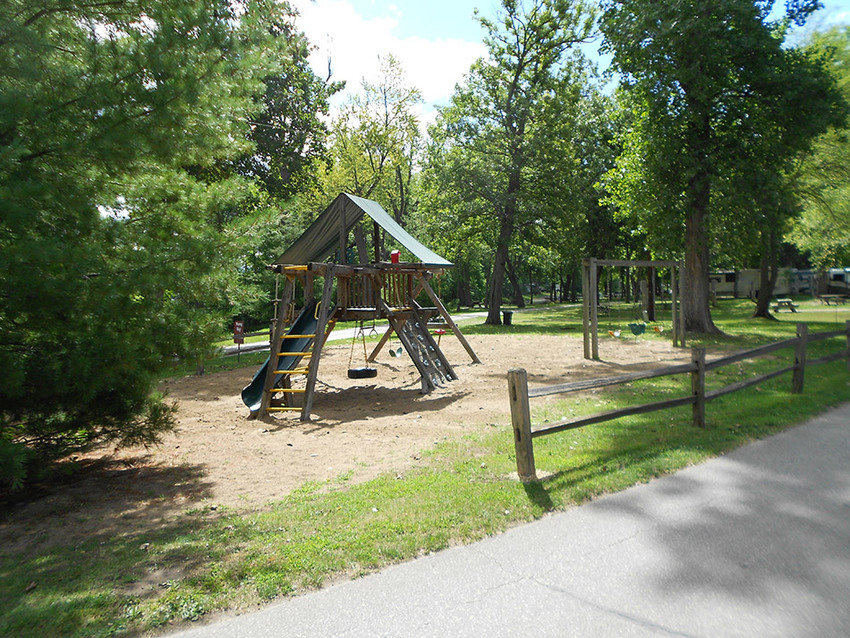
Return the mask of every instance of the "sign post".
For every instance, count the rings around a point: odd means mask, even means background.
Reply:
[[[237,362],[240,362],[241,346],[244,342],[244,320],[235,320],[233,324],[233,337],[234,341],[237,345]]]

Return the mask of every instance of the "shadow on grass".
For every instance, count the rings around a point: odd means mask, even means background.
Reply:
[[[543,511],[548,512],[552,511],[555,507],[542,481],[523,483],[523,487],[530,501]]]
[[[217,519],[221,513],[201,505],[211,494],[211,485],[204,480],[206,473],[202,466],[147,466],[144,458],[115,460],[107,458],[80,464],[76,473],[61,486],[52,485],[36,498],[18,502],[4,511],[0,528],[0,636],[38,636],[48,617],[51,635],[105,635],[103,619],[119,620],[134,603],[155,595],[170,581],[193,573],[206,563],[205,551],[177,552],[169,549],[175,539],[198,532],[199,519]]]

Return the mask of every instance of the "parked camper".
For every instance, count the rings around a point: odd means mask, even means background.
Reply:
[[[756,269],[746,269],[737,271],[720,271],[710,274],[710,281],[713,293],[718,297],[724,296],[728,297],[757,299],[760,291],[760,271]],[[781,268],[773,292],[773,296],[784,296],[804,294],[812,294],[813,288],[813,273],[807,270],[803,271],[790,268]]]
[[[837,294],[846,295],[850,290],[850,267],[845,267],[841,268],[830,268],[827,273],[827,294]]]

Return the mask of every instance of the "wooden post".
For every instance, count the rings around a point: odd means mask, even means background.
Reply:
[[[346,219],[346,209],[344,201],[340,210],[339,242],[340,248],[340,255],[338,263],[344,265],[348,263],[346,252],[347,252],[348,234]]]
[[[258,414],[252,414],[250,418],[259,417],[262,421],[271,419],[268,409],[270,407],[272,394],[270,390],[274,387],[277,381],[275,373],[278,367],[279,355],[282,345],[282,339],[287,327],[287,321],[295,321],[288,317],[289,306],[294,297],[295,279],[287,276],[284,288],[283,297],[277,305],[277,311],[270,341],[269,357],[260,408]]]
[[[696,370],[691,373],[692,387],[692,392],[694,397],[693,410],[693,424],[698,427],[706,428],[705,411],[705,348],[698,347],[692,349],[692,361],[696,366]]]
[[[679,316],[679,335],[680,347],[686,347],[686,336],[685,313],[684,303],[685,297],[685,273],[684,262],[679,262]]]
[[[589,277],[589,260],[585,259],[582,264],[582,283],[583,315],[583,345],[584,349],[583,353],[584,359],[592,359],[591,355],[590,332],[591,328],[590,323],[590,317],[589,292],[590,288]]]
[[[382,253],[383,245],[381,240],[380,225],[376,222],[373,221],[373,239],[374,255],[374,259],[376,263],[382,261]]]
[[[850,372],[850,319],[846,323],[847,347],[846,358],[847,356],[847,367]]]
[[[473,363],[480,364],[480,360],[456,324],[451,317],[449,312],[439,297],[435,293],[425,277],[422,273],[417,273],[419,286],[425,290],[431,300],[435,305],[446,323],[460,342],[470,357]]]
[[[656,301],[655,297],[656,281],[656,269],[652,267],[647,268],[648,276],[647,307],[647,320],[654,322],[656,321]]]
[[[321,354],[325,339],[328,320],[332,313],[331,302],[335,273],[334,268],[329,266],[326,270],[322,296],[318,310],[317,321],[311,359],[308,368],[304,398],[300,419],[304,421],[309,421],[313,403],[314,394]]]
[[[672,332],[672,342],[674,347],[679,346],[679,337],[680,329],[677,314],[677,266],[672,266],[670,270],[671,298],[671,310]]]
[[[598,337],[598,302],[597,298],[598,288],[598,283],[597,260],[593,258],[590,259],[589,279],[591,338],[592,351],[591,355],[594,360],[599,360]]]
[[[531,423],[526,370],[522,369],[510,369],[507,376],[517,463],[517,471],[521,482],[530,482],[537,481],[531,431]]]
[[[804,379],[807,351],[808,325],[803,323],[797,323],[797,343],[795,349],[795,358],[794,367],[792,375],[792,387],[791,391],[794,395],[802,393],[804,385]]]
[[[389,325],[387,329],[382,336],[378,343],[372,351],[367,358],[368,363],[374,362],[377,356],[381,351],[389,340],[394,330],[393,329],[392,325]]]

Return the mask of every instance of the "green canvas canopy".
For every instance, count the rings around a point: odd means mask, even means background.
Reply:
[[[298,265],[310,262],[322,262],[342,247],[346,248],[348,234],[355,225],[366,215],[410,252],[425,265],[437,267],[451,267],[453,264],[435,253],[420,243],[402,228],[377,202],[342,192],[319,216],[313,223],[274,263],[284,265]]]

